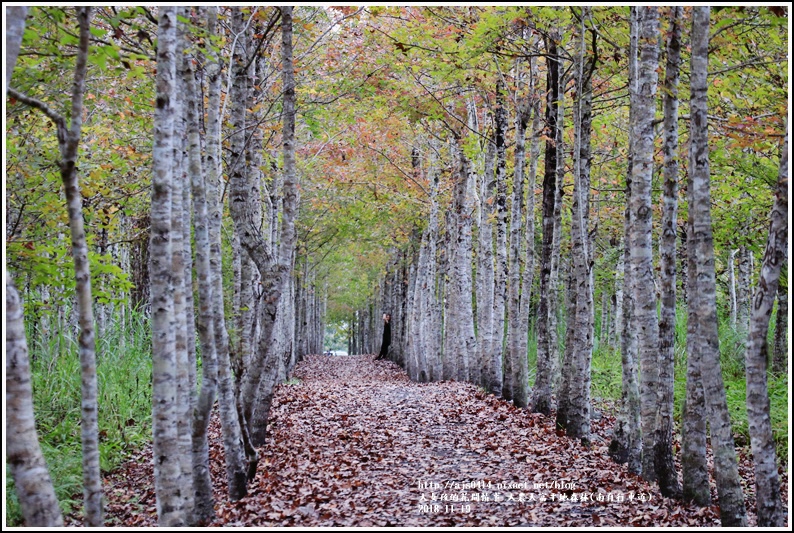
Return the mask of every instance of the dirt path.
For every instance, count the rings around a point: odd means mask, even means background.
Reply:
[[[598,436],[591,451],[555,432],[552,421],[520,410],[483,393],[473,385],[453,382],[418,384],[410,382],[404,372],[390,362],[373,361],[371,356],[335,357],[314,356],[301,363],[293,374],[301,383],[280,387],[271,412],[271,434],[250,501],[220,506],[218,524],[259,526],[298,525],[312,526],[371,525],[441,526],[446,525],[498,526],[511,525],[543,526],[576,525],[717,525],[713,510],[683,509],[677,503],[662,499],[656,490],[607,460],[605,440]]]
[[[553,419],[519,410],[470,384],[451,382],[420,384],[410,382],[404,372],[391,362],[373,360],[373,356],[326,357],[310,356],[295,368],[290,384],[279,385],[272,404],[270,434],[261,452],[260,470],[245,499],[233,503],[226,501],[219,427],[216,420],[211,428],[211,459],[216,482],[217,514],[212,526],[515,526],[719,526],[717,507],[697,508],[661,497],[657,490],[610,461],[606,452],[614,419],[606,415],[593,423],[593,446],[589,449],[555,431]],[[107,480],[108,525],[156,525],[150,450],[145,450]],[[748,486],[752,476],[744,473]]]

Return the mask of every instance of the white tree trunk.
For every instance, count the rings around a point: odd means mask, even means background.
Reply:
[[[557,185],[557,146],[553,140],[557,134],[558,106],[560,106],[559,84],[560,66],[554,34],[547,39],[546,45],[548,57],[547,62],[546,134],[545,159],[542,200],[542,245],[541,249],[539,303],[537,326],[537,368],[532,400],[532,411],[548,415],[552,412],[552,387],[554,374],[556,350],[552,345],[556,336],[552,331],[551,311],[553,307],[552,280],[552,266],[554,226],[554,213]]]
[[[6,339],[5,368],[6,419],[5,423],[6,445],[6,460],[13,478],[26,528],[27,527],[62,527],[63,523],[59,505],[39,442],[35,425],[30,367],[21,300],[9,273],[5,271],[6,283]]]
[[[756,499],[758,527],[785,527],[786,518],[782,504],[774,438],[770,417],[770,404],[767,383],[768,349],[767,338],[771,313],[777,291],[781,269],[786,257],[788,234],[788,136],[785,137],[782,150],[775,204],[772,211],[768,240],[757,287],[754,295],[746,355],[747,411],[752,450],[755,467]]]
[[[634,322],[638,335],[638,354],[640,363],[641,417],[643,450],[642,459],[642,476],[649,481],[656,481],[652,452],[657,425],[657,394],[659,375],[658,351],[659,347],[658,320],[655,292],[647,290],[654,284],[653,264],[651,186],[653,170],[655,101],[658,77],[658,45],[659,33],[657,8],[639,8],[639,43],[640,59],[638,73],[638,91],[634,105],[636,110],[632,118],[631,134],[635,147],[632,165],[632,190],[630,205],[632,214],[631,251],[631,267],[633,279],[634,311]]]
[[[658,426],[653,449],[646,452],[653,454],[655,471],[662,494],[668,497],[681,497],[674,461],[672,436],[674,423],[673,418],[676,306],[676,255],[678,176],[678,85],[680,53],[681,19],[683,11],[682,7],[671,7],[670,30],[667,41],[667,60],[663,87],[664,117],[664,189],[660,246],[661,315],[659,322],[659,393],[657,397]]]
[[[521,309],[522,299],[529,295],[521,295],[522,275],[524,268],[524,257],[522,251],[524,225],[523,223],[525,180],[524,168],[526,161],[525,143],[526,139],[526,131],[531,111],[529,98],[522,98],[517,103],[515,126],[516,135],[515,148],[515,159],[513,181],[513,193],[511,207],[509,262],[508,304],[507,308],[508,324],[508,335],[504,361],[504,382],[503,397],[522,409],[528,405],[528,374],[526,346],[526,338],[528,334],[528,324],[522,321]]]
[[[206,523],[215,517],[213,487],[210,475],[208,438],[207,433],[211,412],[217,393],[217,359],[215,343],[215,330],[213,320],[212,276],[210,264],[210,249],[207,208],[207,184],[201,157],[196,81],[192,55],[187,55],[183,58],[184,64],[183,77],[185,92],[186,127],[188,147],[188,172],[191,179],[195,233],[195,265],[198,288],[198,302],[197,329],[201,347],[202,365],[202,384],[192,416],[192,472],[194,492],[194,512],[190,519],[191,525]],[[200,8],[199,21],[205,16],[205,10]]]
[[[743,494],[739,476],[725,390],[721,371],[716,303],[716,287],[711,216],[707,107],[707,82],[710,8],[697,6],[693,11],[692,39],[690,149],[688,197],[692,233],[689,237],[690,256],[694,257],[697,287],[691,287],[699,293],[691,316],[697,324],[691,348],[699,354],[714,460],[714,475],[718,492],[722,526],[743,527],[747,525]]]
[[[637,474],[641,472],[642,445],[640,423],[640,399],[637,368],[637,335],[634,326],[634,282],[631,264],[631,244],[630,235],[633,225],[630,203],[632,188],[634,137],[629,135],[629,161],[626,179],[626,207],[624,211],[624,252],[618,263],[618,272],[623,274],[623,284],[619,286],[616,316],[616,326],[620,340],[622,363],[622,388],[621,409],[614,428],[609,450],[609,455],[618,463],[626,462],[630,472]],[[637,80],[638,68],[637,53],[639,29],[637,8],[632,7],[630,17],[629,88],[630,101],[629,124],[633,124],[636,107],[634,103],[637,93]]]
[[[225,320],[222,271],[221,246],[221,221],[222,207],[220,199],[223,188],[221,182],[221,134],[220,121],[221,71],[220,61],[215,53],[210,52],[208,99],[206,169],[207,173],[210,252],[210,263],[212,276],[213,318],[218,369],[219,411],[222,426],[223,440],[229,498],[234,502],[247,494],[247,478],[241,431],[236,404],[234,385],[229,354],[229,340]],[[209,7],[208,30],[210,35],[214,35],[217,22],[217,7]]]
[[[175,336],[172,260],[172,246],[173,234],[171,217],[173,172],[174,120],[174,104],[176,88],[176,8],[161,8],[158,32],[157,77],[157,102],[155,112],[155,135],[153,149],[153,158],[150,259],[150,288],[152,312],[153,392],[153,429],[154,437],[153,452],[158,521],[161,526],[171,527],[185,525],[186,519],[183,510],[183,494],[181,490],[181,471],[178,426]]]
[[[571,356],[565,363],[564,373],[568,387],[567,396],[561,388],[558,397],[557,425],[564,428],[569,436],[586,442],[590,440],[590,373],[593,345],[593,316],[594,311],[590,243],[588,228],[589,215],[591,112],[592,91],[590,81],[593,65],[585,62],[585,33],[584,20],[588,18],[587,9],[583,7],[579,49],[576,60],[577,72],[577,99],[574,109],[575,142],[574,147],[574,185],[571,233],[572,267],[569,290],[572,295],[567,324],[569,345],[565,351]]]
[[[179,445],[179,456],[181,473],[180,486],[182,493],[184,518],[189,523],[193,510],[191,425],[192,413],[190,406],[191,387],[189,382],[188,359],[188,342],[196,338],[188,339],[187,318],[187,285],[189,278],[185,261],[190,245],[190,229],[184,227],[185,215],[185,194],[187,176],[185,165],[185,119],[183,111],[184,96],[183,70],[185,45],[182,24],[177,23],[176,65],[174,109],[173,172],[171,196],[171,215],[172,265],[176,362],[177,406],[177,421]],[[180,7],[177,12],[178,16],[184,16],[186,9]],[[186,230],[188,235],[187,242],[185,238]]]

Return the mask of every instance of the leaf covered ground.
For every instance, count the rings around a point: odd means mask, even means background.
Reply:
[[[222,447],[217,417],[211,427],[211,458],[217,498],[215,526],[665,526],[719,526],[718,507],[700,508],[662,497],[658,490],[609,460],[607,450],[614,418],[606,413],[593,423],[594,441],[589,449],[555,431],[553,418],[528,413],[483,392],[471,384],[452,382],[421,384],[411,382],[400,368],[387,361],[373,361],[373,356],[326,357],[312,355],[295,367],[290,384],[278,385],[271,409],[269,438],[260,453],[259,471],[246,498],[232,503],[225,496]],[[107,525],[144,526],[157,525],[150,448],[139,453],[106,479]],[[740,454],[750,521],[754,525],[752,467],[748,454]],[[783,494],[788,494],[787,475],[783,471]]]

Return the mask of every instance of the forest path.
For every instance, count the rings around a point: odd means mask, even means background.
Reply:
[[[220,430],[217,415],[210,426],[211,465],[215,487],[217,519],[210,526],[515,526],[719,526],[715,508],[700,509],[661,497],[656,489],[609,460],[607,449],[614,419],[606,415],[593,423],[593,446],[589,449],[555,431],[554,420],[516,408],[468,383],[448,382],[420,384],[411,382],[403,370],[390,361],[374,361],[374,356],[315,356],[309,356],[295,367],[290,382],[277,386],[270,412],[270,433],[260,453],[259,471],[246,497],[236,503],[227,501]],[[105,479],[107,525],[156,526],[150,445]]]
[[[681,508],[678,503],[661,498],[657,490],[627,473],[624,467],[612,463],[606,455],[608,429],[612,424],[605,417],[589,451],[578,442],[556,434],[552,420],[518,409],[483,392],[472,384],[453,382],[421,384],[411,382],[403,370],[389,361],[373,361],[374,356],[311,356],[296,366],[293,375],[300,383],[279,385],[271,408],[270,435],[263,450],[259,474],[252,484],[250,496],[240,502],[221,505],[216,525],[265,526],[434,526],[457,525],[485,526],[634,525],[717,525],[713,511]],[[597,501],[599,491],[608,499],[610,492],[614,501]],[[579,500],[586,494],[589,501],[571,501],[573,495]]]

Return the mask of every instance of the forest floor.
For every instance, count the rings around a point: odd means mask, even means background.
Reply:
[[[593,422],[593,443],[589,449],[556,431],[553,419],[515,408],[472,385],[458,382],[415,384],[392,362],[372,360],[374,356],[311,356],[295,367],[289,384],[278,385],[272,405],[269,437],[260,451],[259,471],[246,498],[230,503],[226,497],[220,428],[216,417],[211,428],[211,459],[216,486],[217,518],[210,526],[617,526],[719,526],[717,506],[700,508],[662,497],[657,489],[608,459],[607,450],[614,421],[609,404],[598,404],[602,417]],[[106,525],[143,526],[157,525],[150,447],[141,451],[106,479]],[[750,523],[755,525],[752,464],[748,452],[739,452]],[[783,495],[788,495],[788,476],[782,468]],[[76,524],[80,520],[71,516],[66,522]]]

